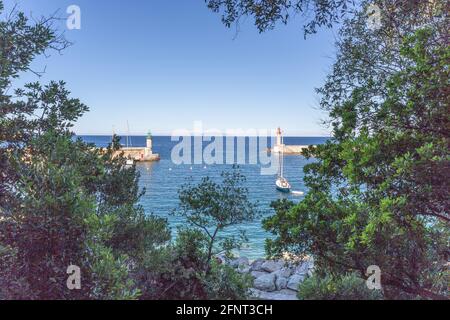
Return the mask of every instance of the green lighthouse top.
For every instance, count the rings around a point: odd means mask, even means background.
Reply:
[[[152,139],[152,136],[151,131],[148,131],[147,135],[147,139]]]

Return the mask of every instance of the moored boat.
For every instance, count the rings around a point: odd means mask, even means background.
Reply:
[[[280,139],[278,143],[280,149],[278,153],[279,157],[279,166],[278,175],[275,185],[276,183],[276,189],[281,192],[285,193],[289,193],[291,190],[291,186],[287,180],[283,175],[284,173],[284,146],[280,128],[278,128],[278,132]]]
[[[276,188],[277,190],[285,193],[289,193],[291,189],[291,187],[289,183],[285,178],[281,177],[279,177],[276,181]]]

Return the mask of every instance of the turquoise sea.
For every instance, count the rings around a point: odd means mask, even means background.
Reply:
[[[178,142],[172,141],[170,136],[154,136],[153,141],[153,152],[160,154],[161,160],[157,162],[145,163],[137,163],[137,168],[141,175],[140,180],[140,186],[146,189],[146,193],[141,199],[141,203],[146,212],[167,218],[174,233],[176,232],[176,226],[183,224],[183,220],[170,214],[178,205],[177,189],[183,184],[191,177],[196,182],[206,175],[215,179],[220,177],[222,171],[231,169],[231,164],[218,164],[214,165],[196,164],[187,164],[175,165],[171,159],[171,150]],[[301,196],[281,193],[275,190],[275,175],[261,175],[260,164],[239,164],[240,169],[247,179],[246,184],[252,201],[258,202],[259,209],[263,212],[262,218],[275,214],[269,205],[272,201],[283,198],[287,198],[293,201],[301,200]],[[253,222],[238,227],[245,230],[249,241],[242,250],[241,254],[251,258],[264,257],[264,241],[270,235],[262,229],[260,220]],[[292,185],[292,190],[307,192],[303,182],[303,166],[309,162],[304,157],[297,155],[284,155],[284,170],[285,176]],[[324,143],[328,138],[324,137],[285,137],[284,142],[288,145],[315,145]],[[85,141],[94,144],[99,147],[107,146],[111,140],[111,136],[79,136]],[[130,136],[129,139],[132,146],[145,146],[145,136]],[[228,229],[226,233],[235,234],[239,231],[235,229]],[[126,138],[122,136],[122,143],[125,144]],[[204,147],[210,142],[204,142]]]

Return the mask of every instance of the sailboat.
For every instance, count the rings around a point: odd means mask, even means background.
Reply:
[[[281,137],[281,144],[279,145],[280,149],[278,153],[279,155],[279,165],[278,176],[276,182],[276,189],[281,192],[288,193],[290,192],[291,188],[291,186],[287,180],[283,175],[284,171],[284,148],[283,137]]]
[[[131,146],[130,141],[129,134],[130,136],[129,123],[127,119],[127,132],[126,143],[126,147],[129,148]],[[126,166],[130,166],[134,165],[134,159],[128,158],[126,161]]]

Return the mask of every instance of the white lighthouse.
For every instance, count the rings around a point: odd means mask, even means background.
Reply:
[[[282,132],[280,127],[278,127],[276,133],[276,145],[280,146],[282,143]]]
[[[280,127],[278,127],[276,131],[276,139],[275,143],[272,148],[268,148],[267,150],[274,153],[293,154],[301,155],[304,149],[306,149],[310,146],[306,145],[289,145],[291,144],[285,145],[284,142],[283,133]]]
[[[149,131],[146,138],[146,146],[144,152],[145,157],[151,156],[152,154],[152,136],[150,131]]]
[[[276,143],[272,150],[272,151],[277,153],[281,151],[284,146],[283,143],[283,139],[282,132],[280,127],[278,127],[276,131]]]

